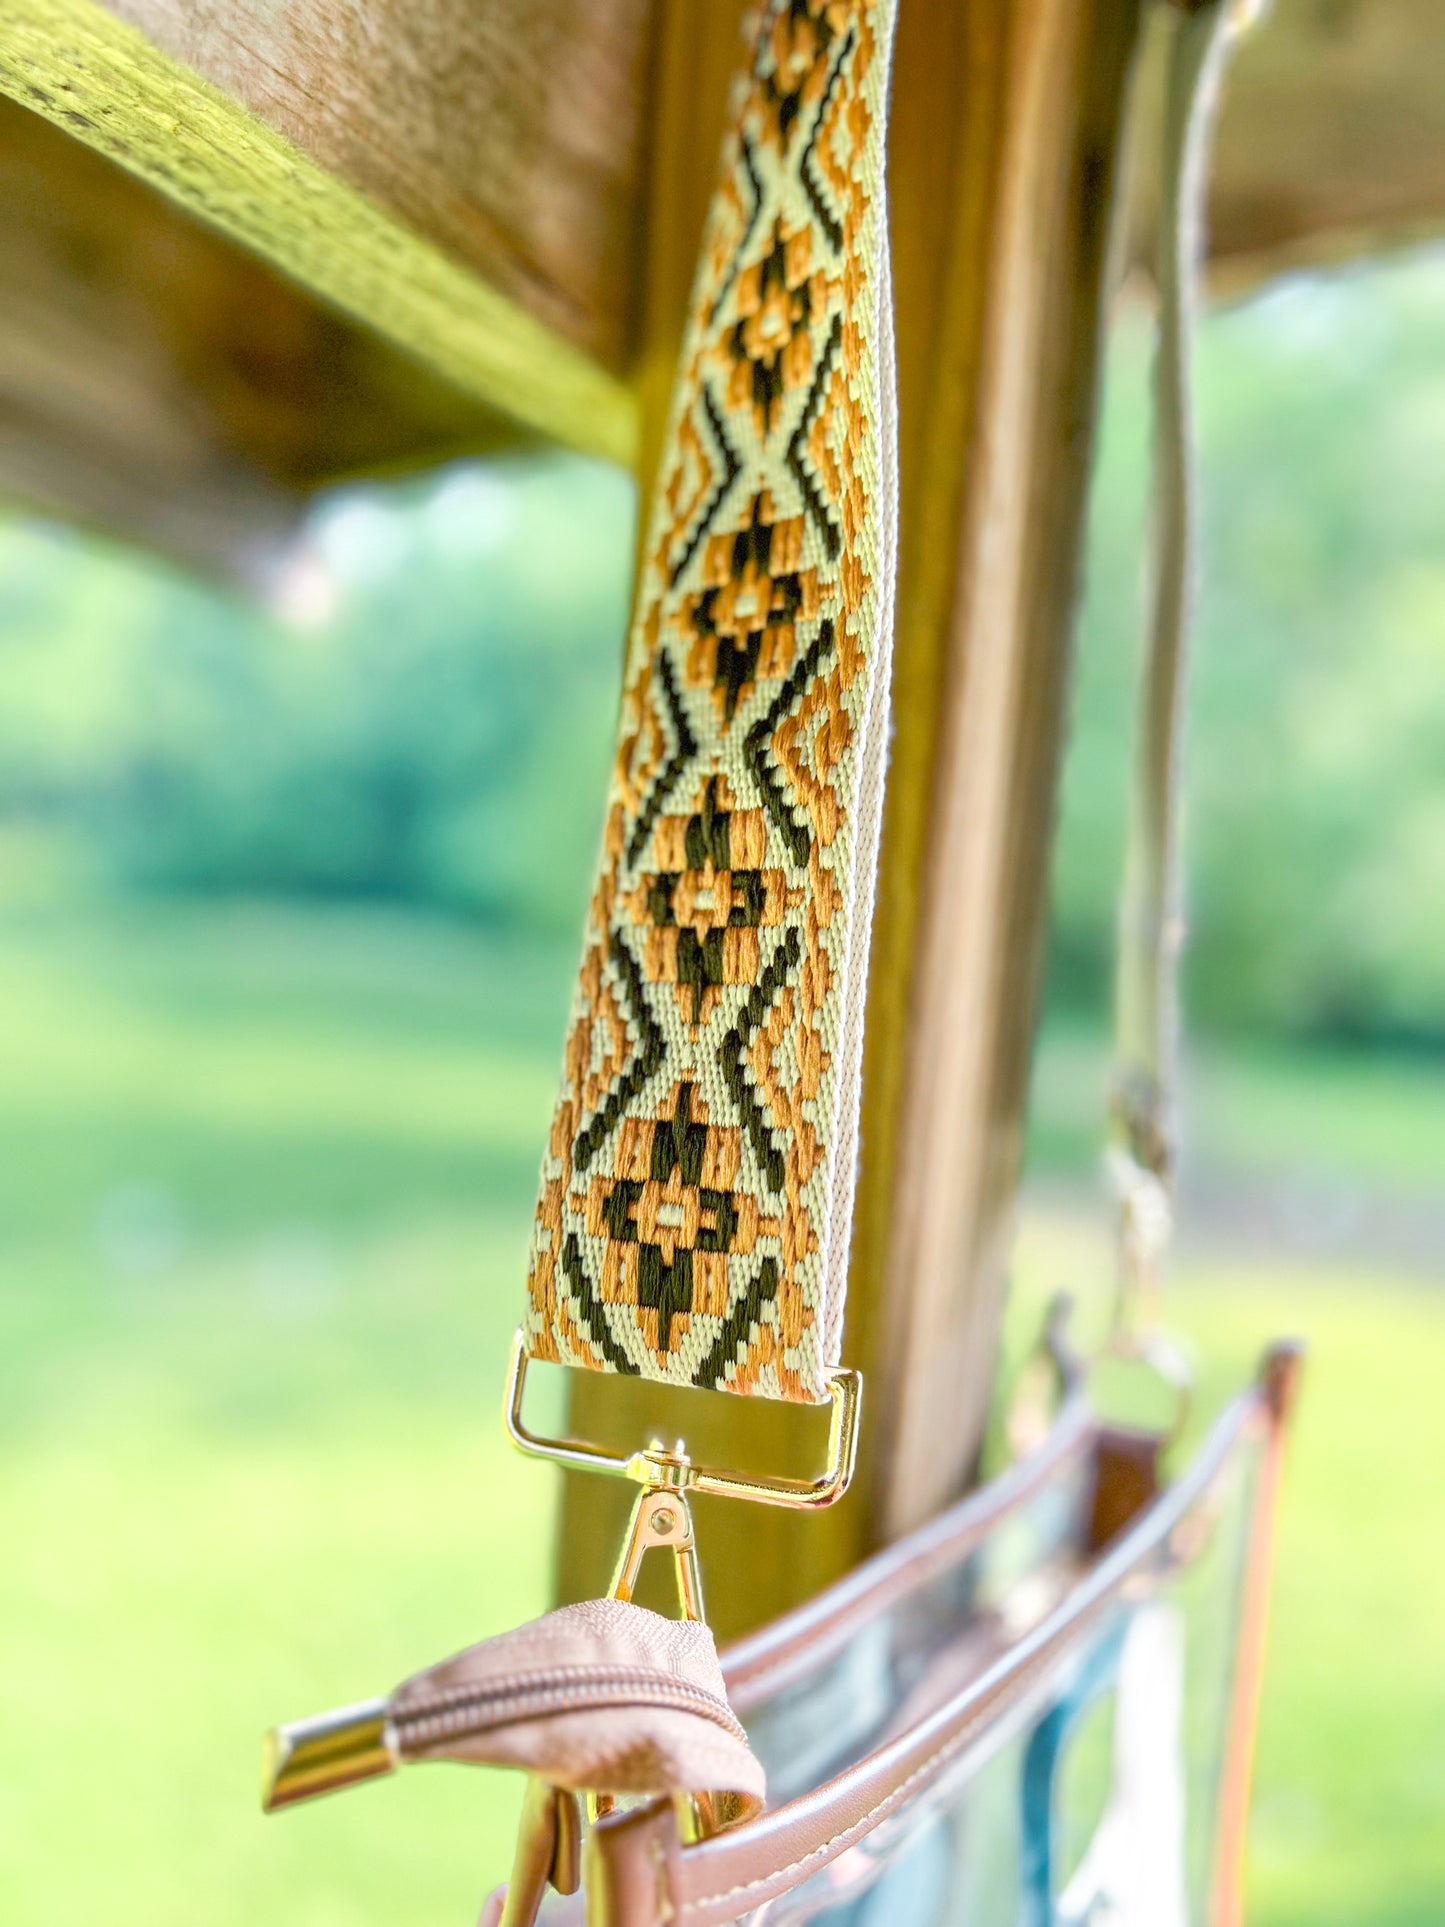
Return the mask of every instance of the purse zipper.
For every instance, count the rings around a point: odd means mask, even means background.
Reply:
[[[640,1708],[682,1711],[704,1717],[743,1740],[744,1730],[725,1700],[705,1689],[667,1672],[643,1667],[560,1667],[483,1684],[457,1687],[390,1708],[388,1717],[402,1759],[430,1752],[446,1742],[532,1720],[594,1710]]]

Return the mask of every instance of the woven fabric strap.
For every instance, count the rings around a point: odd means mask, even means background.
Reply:
[[[768,0],[754,26],[706,228],[639,581],[603,841],[536,1218],[526,1328],[530,1356],[672,1382],[803,1401],[820,1401],[840,1349],[855,1171],[864,995],[885,759],[895,553],[893,362],[883,167],[892,1]]]

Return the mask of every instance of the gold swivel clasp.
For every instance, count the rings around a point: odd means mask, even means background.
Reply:
[[[692,1515],[686,1495],[689,1462],[680,1445],[671,1453],[664,1453],[659,1445],[638,1456],[638,1470],[646,1480],[633,1505],[608,1594],[624,1602],[631,1602],[643,1560],[650,1550],[670,1550],[673,1555],[680,1612],[683,1618],[695,1621],[705,1620]]]

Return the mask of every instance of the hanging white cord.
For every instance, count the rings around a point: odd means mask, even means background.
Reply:
[[[1110,1167],[1120,1211],[1120,1273],[1114,1335],[1144,1331],[1155,1322],[1158,1265],[1172,1229],[1176,1150],[1175,1087],[1178,1017],[1178,961],[1183,939],[1180,875],[1180,802],[1184,698],[1198,574],[1198,483],[1191,373],[1210,139],[1219,84],[1230,44],[1245,15],[1235,0],[1213,0],[1177,16],[1168,52],[1156,256],[1158,334],[1153,376],[1153,467],[1147,626],[1117,942],[1115,1060],[1110,1103]]]

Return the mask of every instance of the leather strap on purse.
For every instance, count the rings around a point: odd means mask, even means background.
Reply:
[[[659,1804],[607,1818],[589,1834],[584,1855],[587,1919],[627,1927],[726,1927],[818,1878],[818,1901],[785,1917],[810,1918],[835,1898],[840,1911],[866,1889],[870,1847],[946,1801],[950,1779],[1025,1725],[1041,1691],[1057,1684],[1111,1615],[1161,1582],[1185,1546],[1208,1537],[1231,1479],[1245,1460],[1262,1467],[1252,1516],[1267,1538],[1295,1355],[1283,1349],[1266,1357],[1259,1379],[1226,1407],[1186,1471],[1076,1573],[1057,1599],[1026,1628],[942,1690],[867,1753],[812,1789],[734,1830],[690,1844],[678,1831],[671,1811]],[[890,1609],[926,1588],[931,1571],[962,1568],[988,1535],[1007,1525],[1031,1484],[1036,1490],[1079,1445],[1078,1416],[1039,1455],[876,1560],[723,1663],[735,1701],[747,1711],[790,1670],[805,1674],[808,1651],[843,1645],[865,1619],[882,1635]],[[1248,1643],[1258,1646],[1268,1577],[1268,1553],[1255,1545],[1245,1578]],[[1237,1677],[1234,1713],[1250,1718],[1257,1679]],[[562,1906],[544,1916],[557,1927],[582,1927],[582,1908]],[[1231,1785],[1247,1787],[1249,1733],[1244,1733]],[[908,1919],[907,1901],[893,1896],[896,1914],[880,1901],[878,1919]],[[796,1691],[787,1702],[801,1727],[810,1723]],[[1010,1893],[1000,1918],[1024,1919]],[[1213,1927],[1236,1927],[1234,1914],[1218,1911]],[[977,1819],[995,1825],[1002,1818],[993,1810]],[[886,1863],[886,1846],[870,1850]]]

